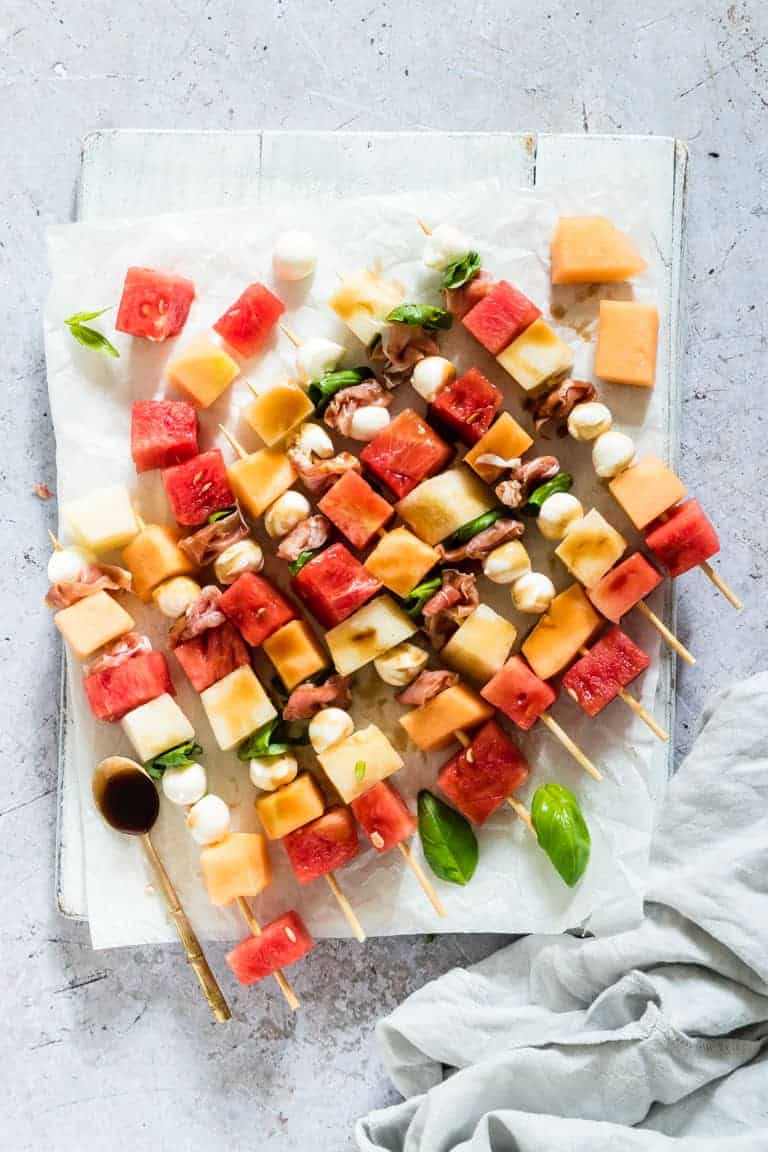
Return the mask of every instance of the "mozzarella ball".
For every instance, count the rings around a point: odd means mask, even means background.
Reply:
[[[493,550],[483,561],[483,571],[487,578],[496,584],[506,584],[513,583],[531,570],[531,564],[527,551],[520,541],[515,540],[501,545]]]
[[[294,490],[288,490],[279,497],[266,511],[264,519],[265,528],[269,536],[274,539],[279,539],[287,535],[301,522],[311,516],[311,505],[307,498],[302,494]]]
[[[572,524],[577,520],[582,518],[584,514],[583,506],[577,498],[569,493],[554,493],[545,500],[541,506],[537,520],[537,525],[542,535],[549,540],[559,540],[564,538]]]
[[[94,553],[73,544],[53,551],[49,559],[47,569],[48,580],[52,583],[65,583],[78,581],[88,566],[97,561]]]
[[[233,544],[219,554],[214,563],[214,572],[217,580],[222,584],[227,585],[233,583],[242,574],[246,572],[259,572],[262,568],[265,561],[261,547],[254,541],[249,539],[244,539]]]
[[[612,414],[607,406],[598,402],[585,402],[574,407],[568,419],[568,432],[575,440],[583,442],[591,441],[610,429],[612,425]]]
[[[187,807],[194,805],[206,794],[207,786],[207,778],[205,768],[200,764],[195,762],[187,766],[175,768],[169,768],[164,771],[162,778],[162,789],[165,796],[172,803]]]
[[[330,707],[320,711],[311,719],[308,729],[309,740],[315,752],[322,752],[354,732],[354,723],[350,715],[340,708]]]
[[[426,665],[428,658],[427,652],[415,644],[408,642],[403,642],[394,646],[374,661],[374,666],[378,675],[386,684],[396,687],[404,687],[411,683]]]
[[[540,614],[547,610],[555,595],[555,589],[549,578],[542,573],[530,572],[517,579],[512,588],[512,600],[518,611],[530,614]]]
[[[610,430],[600,435],[595,441],[592,454],[593,465],[598,476],[604,479],[610,479],[627,469],[632,463],[635,457],[636,448],[632,438],[625,434],[614,430]]]
[[[279,756],[251,758],[249,765],[249,774],[251,782],[255,787],[263,791],[273,791],[291,782],[296,778],[298,771],[298,762],[294,756],[286,754]]]
[[[296,365],[299,376],[303,383],[308,384],[318,379],[326,372],[335,370],[344,354],[344,348],[337,343],[322,337],[310,339],[300,345],[296,351]]]
[[[190,810],[187,817],[187,826],[194,840],[201,845],[208,845],[224,839],[230,831],[231,821],[229,808],[222,798],[214,794],[207,794],[197,801]]]
[[[284,233],[277,238],[273,250],[273,268],[277,278],[286,281],[297,281],[306,278],[314,271],[317,260],[317,246],[311,234],[296,229]]]
[[[185,576],[178,576],[165,581],[158,586],[152,593],[152,597],[162,614],[171,619],[175,620],[185,613],[188,607],[197,601],[201,593],[201,587],[195,580]]]
[[[423,252],[423,261],[426,266],[433,269],[442,270],[458,259],[466,255],[473,247],[473,240],[452,224],[446,223],[439,225],[426,237]]]
[[[365,442],[369,441],[379,432],[388,426],[390,422],[390,415],[388,409],[380,406],[366,405],[356,409],[351,418],[349,434],[352,439]]]
[[[441,389],[456,377],[456,368],[451,361],[441,356],[427,356],[416,363],[411,376],[411,383],[416,392],[428,403],[432,403]]]
[[[306,455],[313,454],[324,459],[330,459],[336,452],[332,441],[328,434],[319,424],[309,422],[302,425],[295,436],[291,439],[290,444]]]

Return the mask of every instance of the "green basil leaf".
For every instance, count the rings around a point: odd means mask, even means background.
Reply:
[[[589,862],[591,842],[589,831],[576,798],[571,791],[558,783],[549,783],[537,789],[531,805],[531,817],[539,843],[568,887],[574,887],[582,876]]]
[[[120,358],[120,354],[117,348],[101,333],[80,323],[67,323],[70,333],[77,342],[86,347],[96,350],[102,350],[114,358]]]
[[[442,578],[437,576],[416,586],[403,600],[405,611],[412,617],[418,616],[421,612],[425,604],[442,586]]]
[[[208,516],[208,524],[213,524],[234,514],[237,510],[236,506],[231,506],[213,513]]]
[[[479,854],[478,842],[469,822],[460,814],[428,791],[424,790],[418,794],[418,827],[425,858],[431,869],[440,879],[459,885],[466,885],[473,876],[477,866]]]
[[[387,322],[419,326],[427,330],[450,329],[452,325],[452,316],[444,308],[436,306],[412,303],[405,303],[392,310],[386,317]]]
[[[272,742],[272,736],[280,721],[280,717],[274,717],[269,721],[243,740],[238,747],[237,752],[238,758],[242,761],[247,761],[256,757],[269,757],[282,755],[288,750],[289,744],[282,742]]]
[[[318,550],[313,550],[309,549],[301,552],[295,561],[289,562],[288,567],[291,574],[295,576],[317,553]]]
[[[565,472],[559,472],[553,479],[537,487],[530,495],[526,504],[522,509],[523,513],[529,516],[538,517],[541,506],[548,497],[556,493],[568,492],[573,485],[573,477]]]
[[[506,513],[503,509],[494,509],[479,516],[460,527],[450,538],[448,543],[449,547],[455,547],[465,543],[492,525]]]
[[[196,757],[203,753],[203,748],[194,741],[187,741],[155,757],[144,765],[145,770],[155,779],[160,779],[164,771],[169,768],[176,768],[185,767],[194,763]]]
[[[359,782],[363,781],[365,777],[367,768],[366,762],[363,760],[358,760],[355,764],[354,771],[355,779]]]
[[[99,310],[88,312],[82,312],[76,313],[69,317],[64,321],[68,326],[79,325],[101,316],[110,311],[113,305]]]
[[[323,412],[334,395],[342,389],[354,386],[373,376],[372,371],[366,367],[326,372],[317,380],[311,382],[308,391],[309,397],[319,413]]]
[[[481,260],[479,254],[473,250],[457,258],[444,269],[441,285],[444,290],[449,290],[461,287],[473,278],[481,268]]]
[[[153,762],[150,761],[144,765],[144,769],[151,778],[155,780],[162,780],[165,768],[156,767]]]

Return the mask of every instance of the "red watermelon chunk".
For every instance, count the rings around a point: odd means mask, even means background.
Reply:
[[[184,401],[147,400],[133,402],[131,414],[131,453],[137,473],[157,469],[163,469],[183,462],[199,454],[197,415],[193,407]]]
[[[113,667],[106,667],[83,678],[83,684],[92,712],[97,719],[108,721],[118,721],[128,712],[164,694],[176,695],[164,654],[154,651],[141,651]]]
[[[302,567],[293,580],[294,589],[316,618],[326,628],[331,628],[343,621],[381,590],[382,585],[349,551],[342,543],[335,543],[320,553]]]
[[[375,535],[394,515],[393,507],[381,496],[357,473],[350,470],[342,475],[319,502],[319,508],[357,549],[365,549]]]
[[[645,543],[673,577],[677,577],[719,553],[720,545],[716,531],[696,499],[691,499],[671,510],[666,521],[658,524],[645,534]]]
[[[496,283],[488,294],[463,317],[463,324],[492,355],[496,356],[506,348],[541,315],[541,310],[521,292],[504,280]]]
[[[438,422],[466,444],[475,444],[488,430],[502,402],[502,392],[477,369],[471,368],[461,376],[442,387],[430,407],[430,413]]]
[[[426,478],[440,471],[453,457],[453,449],[413,410],[405,409],[395,417],[387,427],[375,435],[360,454],[360,458],[364,465],[401,499]]]
[[[520,656],[512,656],[481,690],[481,694],[487,701],[500,709],[506,715],[523,731],[529,730],[556,699],[556,693],[548,683],[537,676]]]
[[[167,468],[163,472],[163,481],[172,512],[177,522],[184,526],[197,526],[205,523],[212,514],[235,505],[235,499],[228,480],[226,467],[220,449],[214,449],[193,457],[183,463]]]
[[[118,331],[137,337],[143,337],[156,342],[161,342],[180,333],[184,326],[195,294],[194,284],[189,280],[179,276],[169,275],[144,267],[130,267],[127,271],[115,326]]]
[[[416,830],[417,822],[400,795],[387,781],[380,781],[357,798],[351,801],[351,809],[376,851],[383,853],[412,836]]]
[[[290,911],[263,927],[260,936],[249,935],[227,954],[226,962],[240,983],[250,985],[285,968],[298,961],[312,950],[314,942],[298,912]]]
[[[284,625],[297,618],[296,610],[267,579],[254,573],[244,573],[224,592],[219,601],[220,608],[251,646],[258,647],[270,636]]]
[[[227,622],[217,627],[208,629],[196,637],[176,646],[174,652],[193,688],[200,693],[241,666],[249,663],[249,653],[239,631]]]
[[[341,867],[358,855],[360,849],[358,837],[353,818],[348,808],[339,806],[330,809],[318,818],[284,837],[283,842],[291,864],[299,883],[306,884]]]
[[[253,283],[247,287],[239,297],[213,326],[215,331],[240,355],[246,358],[253,357],[265,344],[279,318],[285,311],[285,307],[281,300],[260,283]]]
[[[477,733],[468,748],[464,748],[447,762],[438,774],[438,786],[451,801],[473,824],[482,824],[515,790],[526,782],[529,772],[527,763],[517,747],[495,720],[489,720]]]
[[[599,640],[586,655],[574,663],[563,678],[563,687],[589,716],[594,717],[650,665],[650,658],[625,634],[617,627],[613,627]]]
[[[623,616],[647,596],[661,583],[662,577],[640,552],[636,552],[612,569],[595,585],[587,591],[587,595],[596,609],[611,622],[618,623]]]

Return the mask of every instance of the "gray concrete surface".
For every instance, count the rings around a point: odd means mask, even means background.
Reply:
[[[2,390],[0,636],[4,685],[0,698],[0,984],[5,1021],[0,1042],[5,1084],[2,1147],[72,1149],[347,1149],[354,1117],[393,1098],[376,1054],[373,1022],[411,990],[455,964],[481,957],[495,945],[490,937],[322,945],[296,975],[306,1010],[292,1020],[270,987],[234,997],[239,1022],[224,1031],[207,1022],[177,950],[92,954],[84,927],[60,920],[53,907],[56,700],[59,654],[49,613],[42,607],[47,526],[54,523],[54,505],[38,502],[33,483],[55,485],[54,449],[47,409],[39,311],[46,284],[42,229],[70,215],[82,136],[99,127],[445,128],[656,132],[690,140],[688,331],[683,414],[682,471],[721,527],[726,571],[749,605],[738,618],[695,575],[688,578],[680,603],[680,633],[694,644],[700,663],[680,674],[677,751],[684,754],[702,701],[718,684],[766,665],[766,467],[765,368],[768,225],[768,10],[762,2],[626,0],[548,4],[344,0],[235,4],[220,0],[136,0],[129,6],[54,0],[4,0],[0,8],[0,277],[3,311],[0,344]]]

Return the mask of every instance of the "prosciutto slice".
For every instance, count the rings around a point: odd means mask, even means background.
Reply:
[[[331,706],[345,708],[351,703],[351,697],[347,680],[340,676],[334,675],[320,685],[308,683],[302,684],[293,690],[283,710],[283,720],[293,721],[311,718],[324,708]]]
[[[152,650],[151,642],[148,637],[137,632],[133,631],[126,634],[106,647],[95,661],[88,665],[85,670],[87,675],[95,674],[116,668],[138,654]]]
[[[318,496],[325,492],[341,475],[350,470],[360,472],[362,468],[360,460],[349,452],[341,452],[329,459],[324,459],[308,454],[300,449],[288,447],[287,453],[306,488],[314,495]]]
[[[277,551],[278,558],[290,562],[296,561],[303,551],[320,549],[327,541],[330,535],[330,523],[323,515],[314,515],[300,522],[281,542]]]
[[[199,568],[213,563],[218,556],[229,547],[249,536],[249,529],[238,506],[233,513],[207,525],[179,541],[179,547]]]
[[[446,310],[453,316],[461,319],[478,303],[487,296],[495,283],[489,273],[481,270],[470,280],[459,288],[444,290]]]
[[[425,604],[422,610],[423,624],[433,646],[437,650],[443,647],[451,635],[479,604],[479,595],[476,585],[476,576],[453,569],[445,569],[442,573],[442,587]]]
[[[132,587],[132,577],[130,572],[116,565],[100,564],[90,564],[82,571],[80,580],[74,581],[57,582],[51,585],[45,599],[46,606],[55,609],[67,608],[85,598],[103,590],[110,592],[123,590],[128,592]]]
[[[559,435],[564,434],[563,426],[575,406],[582,403],[593,401],[598,394],[592,382],[573,380],[569,378],[544,395],[530,400],[527,406],[533,417],[535,431],[538,435],[549,422],[557,422]]]
[[[559,462],[555,456],[542,456],[523,463],[512,470],[508,478],[500,482],[495,488],[495,492],[500,502],[511,509],[518,509],[525,505],[531,492],[538,486],[553,478],[559,472]]]
[[[201,594],[193,604],[189,605],[184,614],[172,624],[168,635],[170,648],[173,648],[200,635],[206,631],[217,627],[226,622],[226,617],[219,607],[222,591],[214,586],[206,586],[201,590]]]
[[[525,530],[525,525],[519,520],[502,518],[457,548],[446,550],[442,545],[438,548],[442,560],[449,563],[457,563],[467,560],[483,561],[493,550],[503,544],[521,537]]]
[[[370,358],[383,361],[385,377],[390,387],[394,387],[400,380],[392,381],[388,377],[393,376],[400,378],[411,371],[417,362],[425,357],[439,354],[439,346],[435,339],[420,326],[397,323],[391,323],[384,330],[380,344]]]
[[[446,689],[459,682],[459,674],[445,670],[423,670],[410,685],[397,694],[395,698],[397,702],[403,705],[415,707],[422,706]]]
[[[328,426],[337,430],[345,437],[350,437],[352,420],[356,411],[362,407],[389,407],[392,402],[392,397],[389,391],[377,380],[370,379],[341,390],[334,395],[325,410],[324,421]]]

